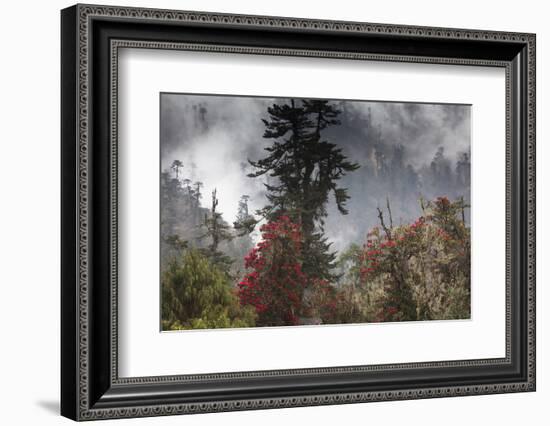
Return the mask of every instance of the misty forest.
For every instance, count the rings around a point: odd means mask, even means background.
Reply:
[[[160,182],[161,330],[173,330],[459,319],[470,319],[470,106],[464,105],[431,104],[171,94],[161,94],[161,177]]]

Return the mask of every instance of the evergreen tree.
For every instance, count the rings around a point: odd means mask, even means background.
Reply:
[[[238,210],[238,219],[245,219],[249,217],[248,201],[250,200],[250,196],[246,195],[242,195],[239,201]]]
[[[431,163],[430,164],[431,179],[432,181],[431,183],[434,191],[437,196],[444,194],[448,184],[452,182],[452,177],[451,164],[444,154],[444,149],[441,145],[437,150]]]
[[[201,188],[203,187],[203,183],[199,181],[196,181],[194,185],[194,189],[193,193],[195,200],[197,206],[199,206],[201,198],[202,198]]]
[[[180,195],[181,187],[179,180],[170,177],[168,170],[161,173],[161,232],[161,238],[165,239],[169,236],[175,233],[175,230],[178,218],[178,213],[176,205],[173,201]]]
[[[161,203],[160,216],[160,237],[161,265],[163,269],[172,257],[180,255],[183,248],[199,244],[200,230],[204,213],[208,211],[197,204],[191,186],[191,179],[182,179],[183,162],[176,160],[171,163],[170,167],[161,173],[160,192]],[[176,170],[178,175],[175,179]]]
[[[470,187],[470,177],[471,169],[470,160],[470,156],[469,152],[464,152],[460,154],[460,155],[456,165],[457,183],[463,190]]]
[[[405,147],[401,144],[400,144],[393,147],[393,150],[391,162],[391,168],[392,174],[396,173],[398,174],[404,169],[405,157]]]
[[[238,233],[236,234],[239,236],[243,236],[251,233],[258,222],[249,212],[248,201],[250,200],[250,196],[246,195],[242,195],[239,201],[238,207],[238,211],[236,219],[233,224]]]
[[[230,267],[232,262],[231,258],[224,254],[219,249],[219,245],[224,241],[229,241],[233,239],[233,235],[231,234],[229,225],[223,221],[222,213],[216,210],[219,202],[217,195],[217,191],[215,188],[212,193],[212,202],[210,214],[211,215],[205,214],[203,225],[206,231],[202,238],[210,238],[210,243],[204,251],[205,255],[209,258],[212,263],[216,265],[221,269],[227,272]]]
[[[183,183],[183,187],[184,187],[187,193],[187,194],[191,194],[192,189],[191,187],[191,183],[192,183],[190,179],[186,178],[185,178],[182,183]]]
[[[269,220],[275,220],[284,213],[294,222],[300,224],[303,234],[303,271],[309,276],[328,279],[334,278],[331,273],[335,256],[330,250],[330,246],[323,234],[323,221],[327,214],[326,207],[330,193],[334,195],[337,208],[343,214],[348,214],[345,205],[349,198],[346,188],[338,187],[338,180],[348,172],[356,170],[359,166],[347,160],[341,149],[334,144],[322,138],[322,132],[330,126],[340,125],[338,117],[341,111],[332,102],[320,100],[304,100],[298,101],[291,99],[288,103],[274,104],[268,108],[269,119],[263,121],[266,127],[264,138],[273,140],[272,145],[266,148],[268,155],[264,158],[257,161],[248,161],[257,170],[249,177],[269,176],[270,180],[266,184],[268,205],[258,213]]]
[[[179,178],[179,172],[183,167],[183,163],[179,160],[174,160],[171,166],[171,169],[174,170],[175,175],[175,179],[178,180]]]
[[[417,195],[419,187],[419,177],[417,172],[411,164],[408,164],[405,171],[405,182],[407,182],[408,186],[409,189],[410,187],[410,193],[415,196]]]

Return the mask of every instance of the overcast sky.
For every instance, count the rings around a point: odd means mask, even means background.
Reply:
[[[219,208],[227,222],[232,222],[236,216],[239,197],[244,194],[250,195],[250,211],[263,207],[266,203],[263,181],[246,177],[251,170],[246,159],[257,160],[265,156],[265,148],[273,142],[262,137],[265,128],[261,120],[267,118],[267,107],[286,99],[176,94],[161,94],[161,166],[167,170],[174,159],[180,159],[185,165],[181,177],[202,181],[204,185],[204,205],[208,206],[211,191],[217,187],[219,199]],[[429,165],[438,147],[444,147],[446,157],[454,164],[460,153],[470,150],[470,107],[465,105],[404,103],[365,101],[345,101],[340,104],[342,125],[331,129],[324,137],[339,144],[345,154],[360,165],[367,161],[366,150],[368,128],[379,130],[384,146],[404,145],[406,162],[418,170]],[[346,178],[346,184],[353,186],[354,182],[364,178],[360,169]],[[339,230],[329,229],[334,220],[328,220],[327,234],[335,240],[343,234]],[[364,213],[373,214],[373,201],[365,197]],[[350,218],[338,218],[353,223],[359,218],[350,211]]]

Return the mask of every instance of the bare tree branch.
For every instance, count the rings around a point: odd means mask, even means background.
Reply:
[[[393,229],[393,221],[392,214],[390,206],[389,197],[387,197],[386,200],[387,208],[389,215],[390,225],[390,229]]]
[[[392,238],[391,231],[385,224],[384,220],[383,213],[379,207],[377,207],[378,215],[381,225],[386,235],[388,240],[391,240]]]

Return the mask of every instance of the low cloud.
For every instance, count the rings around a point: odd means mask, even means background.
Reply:
[[[261,120],[267,118],[267,106],[286,99],[180,94],[162,94],[161,99],[161,166],[168,170],[173,160],[178,159],[184,163],[182,177],[203,182],[203,205],[209,208],[212,189],[217,188],[219,200],[219,210],[223,212],[225,221],[231,222],[235,219],[239,198],[245,194],[250,196],[250,210],[254,211],[266,205],[264,180],[245,176],[251,171],[248,159],[256,160],[265,156],[265,149],[272,142],[262,137],[265,127]],[[405,166],[410,164],[416,171],[428,168],[438,148],[443,146],[445,155],[453,168],[461,153],[470,151],[470,107],[462,105],[348,101],[340,104],[343,112],[341,116],[342,125],[330,129],[324,136],[338,144],[349,158],[361,165],[369,164],[368,148],[379,134],[379,144],[390,153],[393,146],[403,145]],[[366,227],[376,224],[376,208],[387,196],[393,200],[402,196],[391,193],[390,185],[381,189],[385,182],[376,181],[377,189],[369,185],[364,166],[343,179],[342,183],[348,187],[351,195],[349,216],[342,217],[330,205],[326,231],[335,249],[340,249],[353,241],[362,241]],[[419,211],[414,201],[408,201],[393,213],[397,220],[408,221]],[[411,182],[399,182],[404,189]],[[464,188],[464,192],[469,194],[469,188]]]

